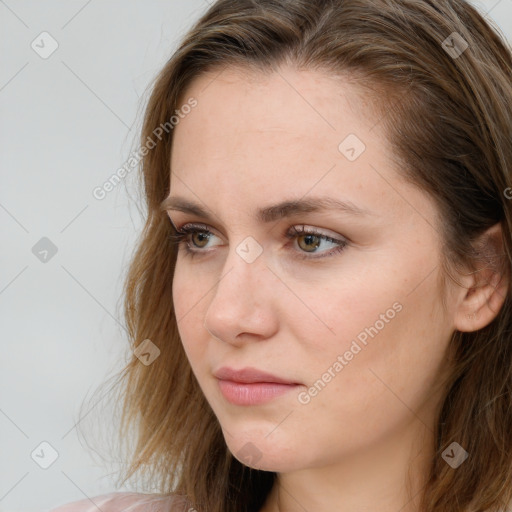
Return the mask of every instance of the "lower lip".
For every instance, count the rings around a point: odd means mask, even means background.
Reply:
[[[230,402],[236,405],[256,405],[268,402],[274,398],[284,394],[300,386],[293,384],[269,383],[262,382],[254,383],[245,383],[223,380],[219,380],[219,387],[224,397]]]

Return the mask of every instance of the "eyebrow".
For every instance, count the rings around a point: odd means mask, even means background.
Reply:
[[[377,216],[374,212],[357,206],[349,201],[344,201],[328,197],[312,197],[307,199],[293,200],[289,200],[285,201],[258,209],[255,216],[257,221],[265,223],[269,223],[284,218],[303,213],[315,212],[325,210],[333,210],[358,217]],[[213,220],[211,214],[200,205],[182,197],[176,196],[169,196],[162,201],[159,209],[163,211],[172,210],[176,210],[198,216],[209,220]]]

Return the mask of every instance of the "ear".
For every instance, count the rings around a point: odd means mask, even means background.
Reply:
[[[491,323],[497,315],[504,302],[508,292],[509,284],[509,265],[504,248],[501,224],[497,223],[480,236],[476,244],[477,256],[474,262],[475,270],[465,274],[459,274],[459,280],[462,286],[460,301],[455,312],[454,325],[457,330],[464,332],[471,332],[481,329]]]

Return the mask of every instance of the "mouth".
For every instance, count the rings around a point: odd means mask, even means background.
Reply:
[[[227,367],[222,367],[213,374],[217,377],[220,390],[226,400],[235,405],[256,405],[266,403],[297,388],[302,384],[253,368],[249,367],[237,370]]]

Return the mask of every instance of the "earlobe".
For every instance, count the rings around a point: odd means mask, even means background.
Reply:
[[[498,314],[507,296],[509,284],[509,263],[506,259],[503,243],[501,225],[498,223],[490,228],[482,235],[477,243],[479,258],[474,262],[475,270],[463,276],[462,281],[464,287],[461,292],[462,298],[455,314],[454,325],[456,329],[462,332],[472,332],[483,328],[492,322]]]

